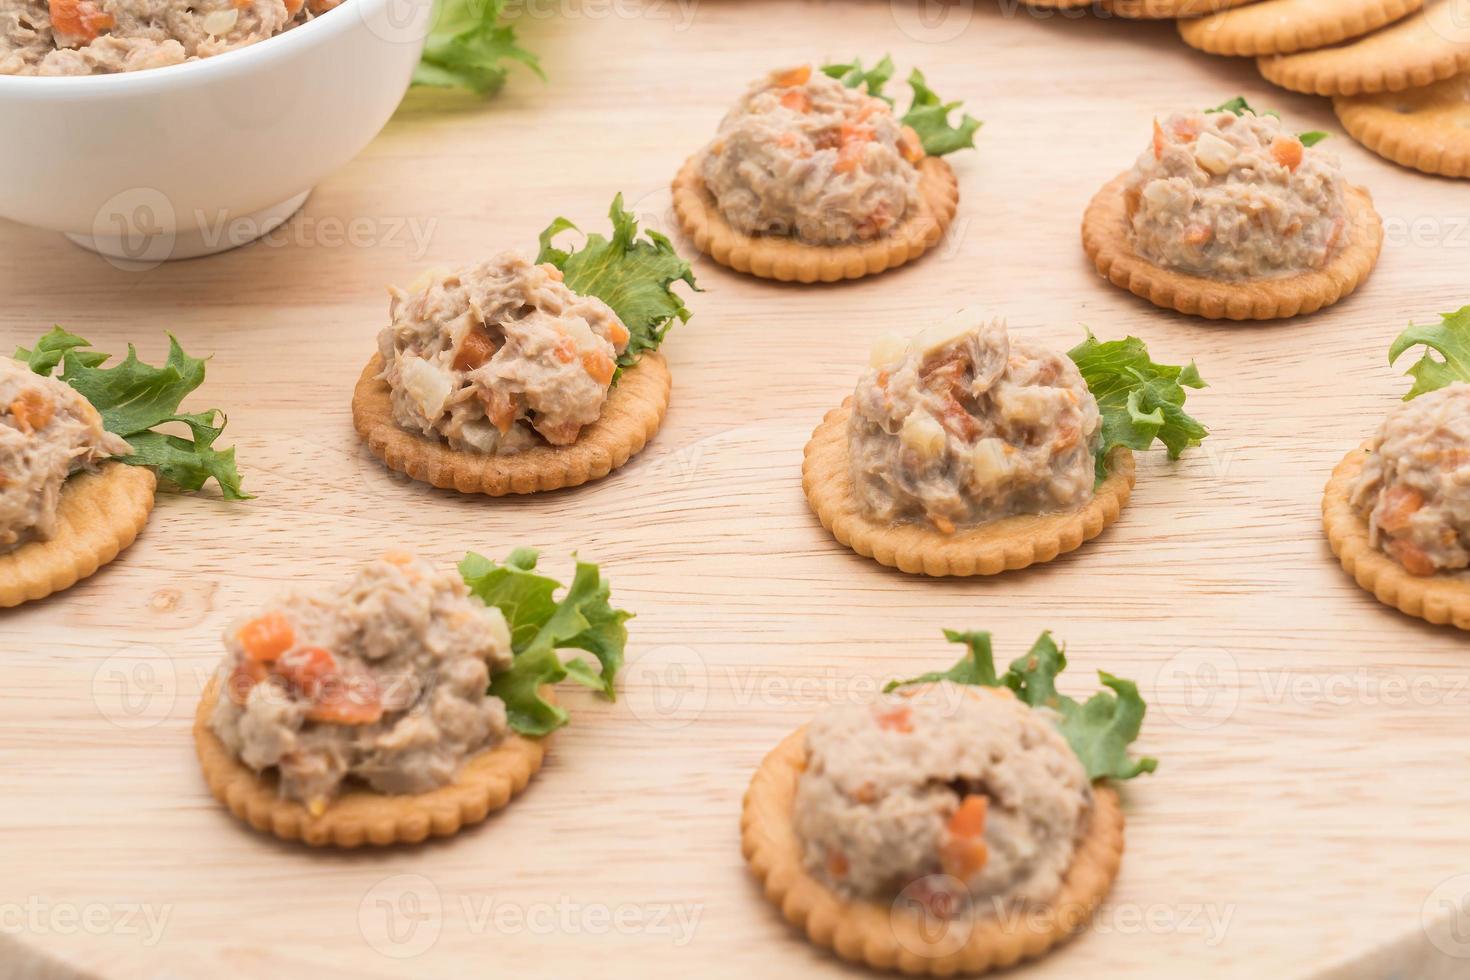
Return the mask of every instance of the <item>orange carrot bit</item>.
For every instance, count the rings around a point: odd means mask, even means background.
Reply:
[[[921,140],[916,132],[912,127],[906,125],[901,128],[897,146],[904,159],[911,163],[916,164],[923,160],[926,155]]]
[[[985,824],[988,811],[988,798],[978,794],[972,794],[965,797],[947,822],[946,828],[948,836],[940,848],[941,866],[946,873],[963,880],[968,879],[983,868],[988,859],[988,849],[983,839]]]
[[[284,0],[286,9],[288,16],[293,18],[297,16],[305,5],[305,0]]]
[[[884,730],[910,734],[913,730],[911,708],[906,705],[901,705],[879,713],[876,718],[879,727]]]
[[[1207,226],[1199,225],[1190,228],[1185,237],[1185,242],[1190,245],[1197,246],[1203,245],[1209,242],[1213,237],[1213,229]]]
[[[839,131],[840,142],[844,144],[855,142],[862,143],[873,141],[876,137],[876,131],[874,127],[866,124],[844,121],[841,125]]]
[[[829,848],[826,859],[826,869],[830,877],[840,879],[846,877],[850,870],[850,862],[842,852],[834,848]]]
[[[582,353],[582,362],[584,369],[595,381],[604,386],[610,384],[615,371],[614,361],[601,351],[594,350]]]
[[[516,403],[512,397],[502,392],[491,390],[483,398],[486,408],[487,417],[502,435],[508,434],[515,420],[516,414]]]
[[[1156,117],[1153,123],[1153,148],[1156,159],[1161,159],[1166,143],[1164,131]]]
[[[1294,173],[1304,160],[1304,148],[1300,140],[1294,137],[1282,135],[1275,138],[1272,143],[1271,150],[1273,158]]]
[[[615,347],[620,347],[626,344],[630,339],[630,333],[622,323],[618,322],[614,322],[610,325],[609,334],[609,338]]]
[[[857,142],[843,143],[839,151],[837,160],[833,168],[835,173],[842,174],[851,173],[859,169],[865,156],[863,143]]]
[[[104,31],[114,26],[115,22],[113,17],[100,9],[92,0],[48,0],[52,29],[59,47],[80,46],[92,42]]]
[[[359,678],[350,683],[324,683],[317,692],[316,701],[307,712],[307,718],[312,721],[351,726],[370,725],[380,720],[384,712],[380,694],[375,683],[369,678]]]
[[[247,658],[262,662],[274,661],[291,648],[295,641],[294,629],[286,618],[279,613],[268,613],[246,623],[236,635]]]
[[[772,80],[775,85],[789,87],[805,85],[810,79],[812,74],[812,69],[810,65],[804,65],[799,67],[773,73]]]
[[[784,107],[795,112],[802,113],[808,112],[812,106],[810,98],[803,89],[793,88],[783,94],[779,103]]]
[[[1397,484],[1385,490],[1376,514],[1378,526],[1391,534],[1396,534],[1408,528],[1412,516],[1424,506],[1424,499],[1421,493],[1412,487]]]
[[[26,389],[9,405],[9,412],[22,432],[29,434],[44,429],[54,415],[55,406],[43,391],[35,389]]]
[[[454,370],[467,371],[475,370],[489,361],[496,351],[496,346],[483,326],[475,326],[463,339],[452,363]]]
[[[317,692],[323,684],[338,674],[337,660],[327,650],[317,647],[309,647],[280,658],[275,662],[275,671],[306,696],[315,699]]]
[[[1422,549],[1407,540],[1395,538],[1389,541],[1385,547],[1388,553],[1400,563],[1407,571],[1416,576],[1425,577],[1435,574],[1436,569],[1431,559]]]
[[[947,823],[948,832],[953,836],[973,839],[983,835],[988,811],[988,797],[980,794],[971,794],[964,797],[960,805],[950,817]]]
[[[577,360],[577,349],[575,343],[570,336],[564,335],[553,350],[553,354],[558,361],[569,364]]]

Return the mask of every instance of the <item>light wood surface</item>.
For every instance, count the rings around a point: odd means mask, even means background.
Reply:
[[[992,629],[1002,657],[1016,656],[1046,627],[1070,643],[1070,692],[1090,692],[1099,667],[1138,680],[1151,705],[1139,749],[1162,759],[1158,772],[1123,787],[1128,847],[1116,889],[1093,930],[1020,976],[1296,977],[1365,956],[1396,937],[1421,956],[1420,919],[1441,882],[1470,869],[1464,805],[1470,669],[1465,635],[1405,618],[1358,589],[1333,561],[1318,525],[1321,489],[1336,461],[1373,429],[1406,386],[1385,351],[1404,324],[1466,303],[1470,236],[1464,185],[1398,170],[1345,139],[1326,101],[1270,90],[1247,61],[1214,60],[1183,47],[1170,25],[1005,14],[985,1],[932,9],[928,28],[906,4],[703,0],[696,8],[580,2],[564,18],[523,17],[523,39],[544,57],[547,85],[523,73],[491,104],[419,91],[358,160],[322,183],[284,234],[223,256],[126,273],[50,234],[0,224],[0,339],[9,348],[60,322],[108,350],[162,356],[165,329],[214,358],[195,406],[225,406],[252,502],[163,496],[141,539],[117,563],[67,593],[0,617],[0,973],[142,977],[585,976],[682,978],[856,975],[791,932],[750,881],[739,853],[739,798],[762,755],[824,703],[870,695],[885,679],[951,662],[941,627]],[[747,83],[773,65],[888,51],[986,121],[977,152],[955,155],[961,208],[946,246],[896,273],[834,287],[779,286],[696,261],[703,292],[664,348],[676,380],[666,426],[633,465],[592,486],[525,499],[470,499],[391,475],[357,443],[348,417],[352,386],[385,319],[384,285],[511,246],[532,251],[538,231],[559,214],[595,230],[618,189],[645,219],[670,229],[668,181]],[[567,688],[572,717],[528,792],[501,815],[445,843],[373,853],[315,853],[247,831],[207,795],[188,730],[226,621],[288,585],[336,581],[386,547],[406,545],[448,564],[470,547],[498,556],[521,544],[542,547],[547,569],[568,575],[572,553],[601,562],[620,604],[636,612],[623,695],[615,705]],[[1196,359],[1211,387],[1190,400],[1214,435],[1178,466],[1142,456],[1137,490],[1119,522],[1082,550],[1045,566],[982,581],[929,581],[888,570],[838,547],[809,512],[798,489],[802,447],[813,426],[849,392],[878,333],[911,330],[964,304],[1008,317],[1013,328],[1066,348],[1089,326],[1103,338],[1140,335],[1162,361]],[[1344,305],[1303,320],[1261,326],[1213,324],[1159,311],[1099,280],[1083,258],[1077,229],[1086,201],[1144,147],[1156,112],[1215,104],[1240,93],[1306,129],[1328,129],[1352,179],[1372,189],[1390,232],[1377,275]],[[341,244],[332,232],[358,218],[377,243]],[[431,231],[422,254],[393,230],[406,220]]]

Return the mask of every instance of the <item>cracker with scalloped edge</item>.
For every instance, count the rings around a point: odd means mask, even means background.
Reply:
[[[1325,488],[1322,508],[1324,527],[1331,549],[1345,569],[1361,587],[1371,593],[1381,602],[1409,615],[1439,625],[1449,624],[1463,630],[1470,630],[1470,572],[1442,573],[1425,577],[1413,575],[1391,557],[1370,543],[1368,523],[1351,504],[1352,493],[1373,446],[1371,438],[1349,453],[1335,468]]]
[[[1159,19],[1190,18],[1206,16],[1225,10],[1258,2],[1260,0],[1098,0],[1100,9],[1112,15],[1133,19]]]
[[[58,507],[58,527],[54,537],[28,542],[0,555],[0,608],[12,607],[59,592],[90,576],[131,545],[146,524],[154,503],[157,481],[152,469],[112,461],[106,461],[94,471],[77,472],[63,484]]]
[[[891,230],[871,241],[840,245],[809,244],[788,236],[748,236],[729,225],[699,174],[701,154],[696,154],[685,163],[673,182],[673,207],[682,228],[698,249],[729,268],[763,278],[804,283],[841,281],[875,274],[904,265],[942,242],[957,210],[958,184],[952,168],[940,157],[925,157],[919,164],[919,207]]]
[[[1470,177],[1470,74],[1462,74],[1430,86],[1393,93],[1340,97],[1334,100],[1334,109],[1347,132],[1356,140],[1375,153],[1398,164],[1432,174],[1461,178]]]
[[[1470,70],[1470,0],[1427,0],[1422,10],[1389,26],[1348,43],[1293,54],[1267,55],[1258,59],[1258,69],[1268,81],[1294,91],[1327,96],[1350,96],[1362,93],[1393,92],[1426,85]]]
[[[212,795],[238,818],[257,830],[316,847],[327,846],[350,848],[420,842],[431,836],[446,837],[483,820],[520,794],[543,763],[546,739],[531,739],[510,732],[497,744],[467,759],[453,783],[421,794],[385,795],[364,787],[349,788],[330,803],[322,814],[314,817],[304,804],[278,795],[276,775],[256,773],[232,755],[207,724],[220,692],[219,678],[211,680],[196,710],[193,735],[200,766]],[[553,700],[549,687],[541,689],[543,698]]]
[[[947,534],[922,523],[894,523],[872,519],[862,509],[851,479],[847,435],[852,400],[849,396],[842,406],[829,412],[806,445],[803,466],[803,490],[814,513],[836,540],[859,554],[908,573],[935,576],[986,576],[1045,562],[1077,548],[1115,521],[1129,497],[1134,481],[1134,463],[1131,451],[1118,447],[1109,458],[1110,473],[1091,499],[1079,510],[1052,514],[1014,516]]]
[[[1367,34],[1405,17],[1423,7],[1424,0],[1263,0],[1265,1],[1200,18],[1180,21],[1178,27],[1184,42],[1207,53],[1230,56],[1255,56],[1290,53],[1323,47]]]
[[[742,852],[768,899],[816,945],[830,949],[844,960],[912,975],[980,974],[1041,956],[1083,929],[1105,897],[1117,875],[1124,850],[1124,815],[1115,789],[1095,784],[1093,812],[1057,896],[1048,905],[1029,908],[1013,915],[982,915],[943,922],[918,916],[910,908],[842,898],[808,873],[794,824],[794,803],[799,776],[806,762],[805,728],[785,738],[762,762],[745,794],[741,818]]]
[[[539,445],[512,455],[501,456],[457,451],[443,441],[407,431],[394,422],[389,384],[380,378],[384,363],[380,354],[375,354],[359,378],[352,402],[354,426],[372,453],[392,469],[439,488],[497,496],[532,493],[577,486],[604,477],[639,452],[660,428],[671,397],[671,377],[662,355],[646,351],[634,366],[625,369],[611,389],[598,420],[583,429],[574,443],[566,446]]]
[[[1104,278],[1158,306],[1209,319],[1266,320],[1308,314],[1334,304],[1356,290],[1370,275],[1379,259],[1384,235],[1383,225],[1366,188],[1348,186],[1349,241],[1323,269],[1283,277],[1238,281],[1217,280],[1162,268],[1137,255],[1128,240],[1125,192],[1131,173],[1125,172],[1106,185],[1093,199],[1085,214],[1081,230],[1084,250]]]

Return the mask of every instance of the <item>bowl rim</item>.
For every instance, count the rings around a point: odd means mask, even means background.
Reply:
[[[46,101],[70,101],[78,98],[123,97],[158,94],[163,90],[216,81],[224,81],[266,70],[272,65],[300,54],[306,49],[352,31],[354,22],[361,28],[368,29],[368,18],[391,3],[401,3],[405,0],[343,0],[337,7],[296,27],[252,44],[213,56],[179,64],[137,71],[80,76],[36,76],[0,75],[0,98],[31,99]],[[413,3],[431,4],[432,0],[406,0]]]

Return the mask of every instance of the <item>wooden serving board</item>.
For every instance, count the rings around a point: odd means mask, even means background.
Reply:
[[[417,91],[359,160],[322,183],[286,230],[231,254],[128,273],[47,233],[0,224],[0,341],[9,348],[60,322],[106,350],[162,357],[165,329],[213,361],[195,407],[225,406],[252,502],[163,495],[143,537],[119,562],[65,594],[0,615],[0,975],[143,977],[752,977],[855,975],[793,934],[748,878],[738,848],[741,792],[762,755],[825,703],[869,696],[887,679],[951,662],[941,627],[990,629],[1008,659],[1048,627],[1070,643],[1069,691],[1090,692],[1099,667],[1137,680],[1151,704],[1139,749],[1162,759],[1158,772],[1124,787],[1129,846],[1117,886],[1093,930],[1020,976],[1300,977],[1339,963],[1338,977],[1381,975],[1434,952],[1419,930],[1470,863],[1464,790],[1470,732],[1470,649],[1463,634],[1405,618],[1358,589],[1333,561],[1319,527],[1320,492],[1334,463],[1375,427],[1407,385],[1385,356],[1400,328],[1470,301],[1466,187],[1392,167],[1343,137],[1326,101],[1270,90],[1247,61],[1212,60],[1182,46],[1169,25],[1011,14],[1014,5],[736,1],[573,3],[559,18],[538,5],[520,19],[524,42],[543,56],[546,85],[521,72],[494,102]],[[665,427],[636,463],[595,485],[526,499],[464,498],[397,479],[362,450],[350,426],[349,395],[387,313],[384,285],[511,247],[534,251],[536,234],[558,214],[597,230],[615,191],[651,224],[671,231],[668,181],[748,82],[772,66],[889,53],[986,121],[977,151],[952,157],[963,190],[953,235],[938,252],[894,273],[838,287],[786,287],[733,274],[700,258],[694,320],[670,335],[675,399]],[[526,795],[481,827],[429,846],[357,853],[315,852],[248,832],[207,795],[188,730],[226,622],[288,585],[335,582],[387,547],[407,546],[447,564],[471,547],[498,556],[520,544],[544,549],[546,568],[568,576],[572,552],[601,563],[632,621],[631,661],[616,705],[565,689],[573,716]],[[849,393],[880,332],[909,332],[963,305],[1010,318],[1011,327],[1064,349],[1084,334],[1145,337],[1159,361],[1196,361],[1211,386],[1189,402],[1214,435],[1180,464],[1141,457],[1137,491],[1119,523],[1078,553],[1041,567],[984,581],[931,581],[893,572],[837,546],[807,510],[798,487],[802,445],[825,412]],[[1131,164],[1158,112],[1214,104],[1240,93],[1307,129],[1328,129],[1352,179],[1371,188],[1390,230],[1380,269],[1358,296],[1314,318],[1265,326],[1213,324],[1159,311],[1099,280],[1082,256],[1077,225],[1093,190]]]

